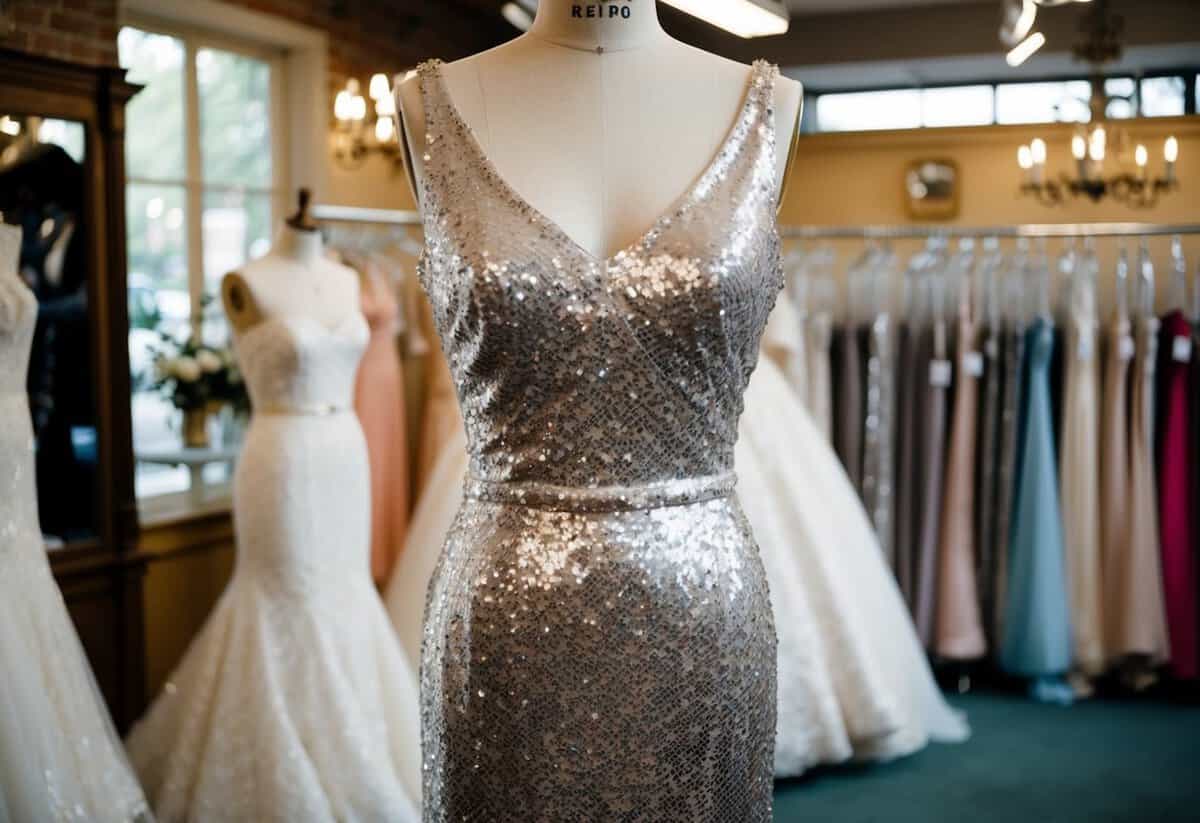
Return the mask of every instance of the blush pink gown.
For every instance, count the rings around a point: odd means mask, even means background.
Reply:
[[[361,262],[361,307],[370,329],[370,338],[359,366],[355,389],[355,407],[367,441],[371,484],[371,569],[374,580],[381,586],[388,579],[393,565],[405,542],[409,505],[408,450],[407,446],[402,366],[396,344],[396,334],[399,308],[390,286],[376,264],[367,259]]]

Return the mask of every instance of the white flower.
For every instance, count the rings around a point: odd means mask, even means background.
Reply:
[[[191,383],[196,381],[200,378],[202,373],[200,364],[194,358],[186,356],[182,356],[175,361],[173,365],[173,374],[181,381],[187,383]]]
[[[196,353],[195,358],[196,362],[204,373],[214,373],[220,371],[223,366],[221,359],[217,354],[210,350],[206,349],[201,349]]]

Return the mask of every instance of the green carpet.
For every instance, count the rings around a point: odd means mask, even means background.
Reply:
[[[968,712],[974,736],[962,745],[933,745],[915,756],[884,765],[825,769],[795,780],[776,783],[775,820],[785,823],[914,823],[1018,821],[1057,823],[1120,821],[1157,823],[1164,821],[1200,821],[1200,707],[1148,701],[1082,703],[1069,708],[1040,705],[1019,697],[991,693],[970,695],[953,701]]]

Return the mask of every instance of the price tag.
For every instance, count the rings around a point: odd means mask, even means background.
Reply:
[[[952,379],[952,363],[948,360],[931,360],[929,370],[929,381],[931,386],[938,387],[950,387]]]
[[[984,358],[982,353],[977,351],[971,351],[963,354],[963,369],[969,375],[977,378],[982,376],[984,372]]]
[[[1117,352],[1120,359],[1127,362],[1133,358],[1135,351],[1135,346],[1133,338],[1127,335],[1121,337],[1118,342]]]
[[[1192,354],[1192,340],[1190,336],[1177,336],[1173,338],[1172,351],[1172,357],[1175,362],[1186,363],[1190,362]]]
[[[1077,341],[1077,359],[1080,361],[1090,361],[1094,355],[1094,339],[1092,335],[1080,332]]]

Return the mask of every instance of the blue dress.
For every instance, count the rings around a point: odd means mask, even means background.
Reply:
[[[1004,669],[1012,674],[1033,678],[1051,678],[1065,673],[1070,668],[1072,653],[1068,593],[1065,570],[1065,554],[1059,502],[1054,424],[1049,375],[1054,348],[1054,329],[1047,319],[1036,320],[1026,332],[1023,399],[1012,526],[1010,534],[1007,602],[1000,661]]]

